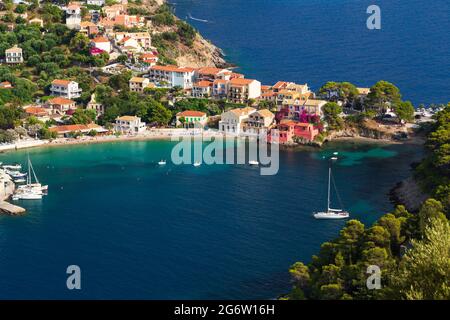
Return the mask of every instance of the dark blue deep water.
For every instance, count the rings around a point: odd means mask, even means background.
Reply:
[[[225,51],[227,60],[238,65],[248,78],[255,78],[266,84],[273,84],[279,80],[306,82],[315,90],[328,80],[349,81],[359,86],[370,86],[379,80],[391,81],[399,87],[405,99],[410,100],[416,105],[423,103],[446,103],[450,101],[450,83],[449,79],[450,65],[450,1],[445,0],[251,0],[170,0],[175,6],[177,15],[185,20],[187,16],[208,21],[204,22],[186,19],[207,38]],[[373,4],[380,6],[382,17],[381,30],[370,30],[366,29],[367,7]]]
[[[276,176],[260,176],[258,168],[242,165],[176,166],[168,162],[164,168],[155,164],[162,158],[169,159],[173,143],[168,141],[124,142],[35,149],[28,150],[38,176],[49,186],[49,194],[41,201],[18,201],[28,212],[22,216],[0,216],[0,298],[97,298],[190,299],[232,299],[273,298],[289,289],[288,267],[297,260],[308,261],[322,243],[335,237],[345,221],[315,221],[310,214],[326,206],[327,155],[338,149],[341,158],[335,168],[335,176],[341,198],[354,217],[368,224],[392,208],[386,194],[397,181],[409,175],[409,163],[421,157],[421,149],[411,145],[366,145],[344,144],[330,145],[322,150],[281,151],[280,170]],[[66,267],[73,264],[81,266],[82,288],[79,292],[66,290]],[[17,161],[25,164],[27,151],[0,154],[0,162],[9,163]]]

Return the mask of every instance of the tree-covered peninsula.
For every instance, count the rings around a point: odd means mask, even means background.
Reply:
[[[408,212],[401,203],[391,212],[384,215],[372,226],[367,226],[356,220],[350,220],[342,230],[336,239],[323,243],[318,254],[313,256],[311,262],[307,264],[300,262],[293,264],[289,270],[293,285],[292,291],[281,299],[450,299],[450,229],[449,225],[450,209],[450,103],[434,117],[436,121],[429,129],[426,142],[427,155],[414,171],[415,178],[425,193],[430,195],[417,212]],[[371,274],[368,270],[369,266],[378,266],[381,272],[381,287],[377,289],[369,289],[368,278]]]

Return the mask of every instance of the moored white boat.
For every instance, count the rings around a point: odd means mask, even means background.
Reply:
[[[12,198],[14,200],[31,200],[42,199],[43,191],[47,191],[49,186],[43,185],[39,182],[35,173],[30,159],[28,157],[28,171],[27,180],[25,185],[18,186],[18,187]],[[32,175],[35,181],[36,182],[32,183]]]
[[[42,185],[39,183],[30,183],[32,184],[23,185],[18,187],[18,189],[21,189],[30,188],[43,191],[47,191],[48,189],[48,185]]]
[[[197,161],[198,162],[194,162],[193,166],[196,167],[200,166],[201,164],[201,163]]]
[[[32,191],[28,191],[26,192],[22,192],[14,194],[12,198],[14,200],[35,200],[42,199],[42,193],[37,193]]]
[[[22,173],[18,171],[14,171],[6,169],[5,172],[13,178],[18,178],[27,176],[27,173]]]
[[[14,170],[21,170],[22,168],[23,167],[19,164],[14,164],[16,165],[3,165],[4,170],[5,169]]]
[[[166,165],[166,161],[164,160],[162,160],[158,162],[158,165]]]
[[[314,213],[314,217],[317,219],[344,219],[349,218],[350,214],[346,211],[341,210],[337,209],[329,209],[329,211],[325,212],[320,212]]]
[[[256,160],[249,160],[249,165],[259,165],[259,162]]]

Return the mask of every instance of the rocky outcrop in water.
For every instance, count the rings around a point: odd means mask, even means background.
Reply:
[[[420,208],[422,204],[429,196],[420,187],[413,177],[411,177],[400,182],[391,190],[390,195],[390,200],[395,204],[401,204],[405,206],[408,211],[413,212],[417,212]]]

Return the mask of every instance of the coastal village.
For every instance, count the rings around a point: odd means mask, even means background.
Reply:
[[[176,17],[164,0],[88,0],[76,2],[65,0],[3,0],[0,4],[0,152],[40,146],[204,135],[259,139],[271,143],[277,143],[287,148],[303,145],[320,147],[324,142],[340,138],[363,138],[402,141],[410,139],[418,131],[427,136],[419,142],[426,146],[425,158],[412,166],[412,177],[396,186],[397,207],[368,226],[352,217],[334,240],[324,242],[309,263],[297,262],[290,267],[292,291],[278,298],[288,300],[449,299],[449,279],[450,155],[450,105],[413,106],[411,102],[403,100],[399,88],[387,81],[361,86],[346,82],[328,81],[319,88],[311,88],[306,78],[296,82],[286,79],[265,83],[247,76],[225,62],[220,50],[203,38],[192,26]],[[48,186],[40,182],[29,156],[26,165],[0,162],[0,213],[21,214],[26,210],[5,200],[42,200],[48,193]],[[48,260],[42,247],[49,243],[37,239],[58,242],[58,234],[24,237],[20,228],[20,240],[29,238],[39,246],[27,248]],[[141,244],[140,231],[145,229],[144,219],[131,219],[130,232],[119,223],[119,238],[128,233]],[[79,211],[92,215],[75,189],[69,195],[79,206],[71,215],[80,221]],[[329,160],[327,213],[345,212],[330,208],[330,185],[335,183],[330,169],[339,152],[334,152]],[[371,291],[367,280],[381,272],[371,273],[367,267],[382,269],[382,286]],[[9,249],[16,255],[9,267],[19,265],[23,242],[17,241],[22,247]],[[357,188],[366,188],[366,194],[379,192],[368,179],[365,186],[352,183]],[[82,232],[65,233],[63,220],[56,220],[59,233],[68,236],[75,234],[87,236]],[[256,211],[265,203],[245,200],[248,210]],[[93,232],[96,249],[103,250],[101,233]],[[257,287],[270,282],[258,275]],[[301,201],[292,200],[293,211],[302,206]],[[288,212],[298,226],[298,212]],[[373,172],[385,171],[383,167],[371,165]],[[53,230],[45,219],[41,229]],[[358,210],[365,212],[365,202],[358,203]],[[293,179],[296,186],[285,185],[298,190],[299,179]],[[233,288],[241,282],[232,275]],[[200,232],[205,223],[190,229]],[[93,191],[93,201],[99,202],[98,194]],[[176,274],[169,266],[163,273]],[[248,237],[266,245],[270,242]],[[101,227],[89,220],[96,231]],[[168,225],[171,217],[167,216],[163,225]],[[138,255],[132,251],[132,264]],[[142,198],[139,192],[131,201]],[[135,222],[142,228],[132,230]],[[155,227],[153,216],[146,214]],[[10,280],[6,289],[15,287]],[[178,250],[177,242],[168,241]],[[267,201],[278,203],[263,194]],[[220,273],[221,267],[211,260]],[[165,165],[165,159],[154,165]],[[271,254],[269,246],[262,251]],[[195,266],[206,266],[201,260]],[[183,255],[174,255],[178,262]],[[26,276],[19,267],[19,276]],[[94,255],[97,251],[85,250]],[[155,257],[147,252],[144,256]]]
[[[411,103],[402,101],[398,88],[383,80],[369,88],[357,87],[347,82],[328,82],[315,93],[307,84],[283,80],[270,84],[251,79],[229,67],[217,65],[181,65],[168,56],[167,49],[170,43],[178,43],[193,50],[194,42],[200,36],[190,25],[174,17],[167,5],[158,3],[154,12],[144,10],[141,2],[122,0],[88,0],[84,2],[8,0],[0,8],[0,150],[18,149],[47,144],[57,144],[139,138],[161,138],[179,135],[205,134],[238,137],[256,137],[271,143],[287,145],[308,144],[317,145],[339,133],[351,136],[361,134],[354,128],[371,126],[376,138],[389,138],[407,136],[408,128],[405,124],[425,115],[425,111],[415,112]],[[1,173],[3,199],[11,195],[11,184],[16,177],[4,169]]]

